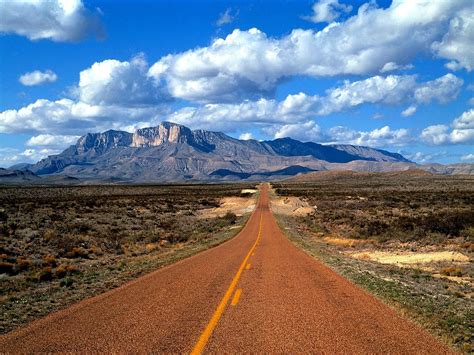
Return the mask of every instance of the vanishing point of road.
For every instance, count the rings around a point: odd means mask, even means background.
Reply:
[[[23,328],[0,337],[0,352],[85,352],[210,353],[359,353],[447,353],[452,352],[418,326],[398,316],[393,310],[294,246],[280,230],[269,208],[268,187],[263,184],[257,207],[244,228],[235,238],[219,246],[151,273],[114,290],[78,303],[64,310],[54,313]]]

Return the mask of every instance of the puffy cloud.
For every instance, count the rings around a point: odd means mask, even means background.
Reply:
[[[403,152],[402,150],[401,154],[410,160],[422,164],[436,161],[442,158],[448,157],[450,155],[447,151],[432,153],[419,152],[413,153]]]
[[[393,62],[389,62],[385,64],[380,71],[382,73],[399,70],[412,69],[414,66],[411,64],[404,65],[400,65],[396,63]]]
[[[31,86],[42,85],[40,84],[55,82],[58,78],[56,74],[52,71],[51,70],[47,70],[43,72],[38,70],[32,72],[28,72],[24,74],[19,77],[19,82],[24,85],[27,86]]]
[[[426,127],[421,133],[420,138],[426,143],[430,145],[464,144],[470,144],[474,143],[474,109],[471,109],[454,120],[451,126],[452,130],[448,125],[434,125]]]
[[[414,104],[404,111],[405,115],[408,113],[413,114],[416,110],[416,104],[428,103],[432,101],[437,101],[441,103],[445,103],[455,99],[458,95],[463,84],[463,80],[452,74],[448,74],[434,80],[423,83],[417,83],[415,75],[404,75],[400,76],[390,75],[385,77],[377,76],[354,82],[345,82],[343,86],[328,91],[326,97],[321,98],[321,107],[317,114],[327,114],[340,111],[366,103],[399,104],[406,102],[411,102]]]
[[[238,123],[282,123],[286,124],[305,121],[312,118],[346,110],[364,104],[373,103],[392,105],[410,102],[415,105],[434,100],[445,102],[449,98],[456,98],[463,81],[450,73],[443,77],[423,83],[416,83],[416,76],[395,76],[391,75],[386,77],[377,76],[354,82],[345,82],[342,86],[328,90],[325,96],[316,95],[312,96],[304,93],[289,95],[282,101],[262,98],[255,101],[246,101],[239,103],[206,104],[199,107],[186,107],[175,112],[168,117],[169,120],[192,126],[198,126],[226,130]],[[431,90],[425,90],[422,96],[423,102],[418,102],[414,93],[425,86]],[[414,109],[404,110],[409,113]],[[443,80],[446,76],[450,80]]]
[[[69,146],[75,143],[80,136],[76,136],[72,135],[68,136],[58,135],[45,134],[41,134],[36,136],[31,137],[26,143],[27,146],[38,147],[60,148],[64,148]]]
[[[307,76],[314,77],[344,75],[365,75],[404,67],[418,54],[430,51],[433,43],[442,39],[449,27],[449,21],[471,5],[470,0],[434,1],[417,0],[411,1],[394,0],[389,8],[378,8],[372,3],[362,5],[356,15],[341,23],[332,23],[320,31],[295,29],[288,35],[278,39],[269,37],[261,31],[255,28],[244,31],[236,29],[226,37],[214,40],[211,45],[164,57],[151,67],[149,74],[160,81],[165,80],[173,97],[205,103],[227,102],[271,96],[279,83],[295,76]],[[439,56],[448,55],[437,51]]]
[[[219,26],[223,26],[223,25],[232,23],[234,20],[236,15],[232,15],[232,11],[231,8],[227,8],[226,11],[220,14],[218,20],[216,21],[216,25]]]
[[[402,116],[407,117],[412,116],[417,110],[417,106],[413,105],[411,105],[401,113]]]
[[[253,139],[253,137],[252,133],[248,132],[244,132],[246,133],[242,133],[239,137],[239,139],[244,140],[249,140]]]
[[[437,101],[441,103],[446,103],[450,101],[455,99],[458,95],[464,81],[454,75],[449,73],[435,80],[427,82],[416,89],[414,94],[417,102],[422,103],[428,103],[432,101]]]
[[[161,103],[170,99],[165,90],[153,79],[148,76],[148,65],[143,55],[138,55],[130,61],[120,61],[110,59],[95,63],[89,68],[80,72],[80,79],[76,92],[81,101],[89,104],[102,105],[143,106],[157,104]]]
[[[303,123],[293,124],[289,124],[281,126],[277,128],[274,134],[274,138],[281,138],[290,137],[302,141],[318,141],[322,139],[322,135],[321,128],[313,121],[308,121]]]
[[[309,21],[316,23],[326,22],[328,23],[332,22],[340,16],[342,12],[348,13],[352,10],[352,6],[339,3],[339,0],[319,0],[314,3],[312,7],[313,13],[311,16],[304,16],[303,18]]]
[[[421,133],[420,138],[426,143],[432,145],[439,145],[444,144],[449,142],[449,133],[448,135],[449,127],[446,125],[432,125],[425,128]]]
[[[471,7],[465,9],[459,12],[458,15],[451,19],[448,32],[444,36],[441,42],[435,42],[432,47],[438,56],[453,60],[446,65],[449,69],[456,70],[464,68],[470,71],[474,69],[474,13],[471,2]]]
[[[411,95],[416,87],[416,76],[395,76],[391,75],[386,77],[376,76],[368,78],[364,80],[352,82],[345,82],[343,86],[328,91],[328,95],[323,99],[322,112],[327,114],[366,103],[374,103],[397,104],[409,100]]]
[[[48,39],[59,42],[63,42],[78,41],[89,35],[94,35],[97,37],[104,37],[104,31],[99,18],[99,10],[93,11],[87,10],[81,0],[51,0],[45,1],[31,0],[9,1],[0,1],[0,11],[2,19],[0,22],[0,32],[5,33],[12,33],[27,37],[31,40]]]
[[[453,121],[453,128],[458,129],[469,129],[474,128],[474,109],[465,112],[460,116]]]
[[[398,129],[394,130],[387,126],[375,129],[371,131],[358,131],[342,126],[337,126],[329,129],[328,136],[332,143],[344,143],[374,147],[393,146],[402,146],[410,143],[413,139],[408,129]]]
[[[0,132],[9,133],[35,133],[69,135],[82,134],[89,131],[97,131],[111,129],[120,129],[130,125],[134,125],[138,122],[145,121],[149,123],[155,121],[163,113],[160,108],[156,106],[146,107],[125,107],[112,105],[108,106],[91,105],[83,102],[78,102],[68,99],[63,99],[55,101],[41,99],[29,105],[16,110],[13,109],[0,112]]]
[[[272,123],[285,124],[307,121],[312,118],[346,110],[366,103],[399,104],[406,102],[413,102],[414,93],[421,87],[429,87],[431,91],[424,94],[423,99],[435,99],[442,94],[443,103],[446,97],[453,99],[463,81],[448,73],[450,85],[445,85],[445,80],[438,79],[424,83],[416,83],[416,76],[377,76],[354,82],[345,82],[342,86],[328,90],[325,96],[301,94],[288,95],[283,101],[262,98],[255,101],[248,100],[238,103],[205,104],[198,107],[185,107],[173,113],[169,113],[164,105],[158,105],[169,99],[161,87],[147,76],[147,65],[143,58],[139,56],[128,62],[108,60],[95,64],[81,72],[79,84],[74,91],[78,100],[64,99],[55,101],[40,100],[17,110],[7,110],[0,113],[0,132],[13,133],[27,132],[36,134],[41,133],[69,135],[80,134],[89,129],[96,131],[101,127],[107,128],[124,128],[139,127],[157,120],[160,115],[168,115],[166,119],[191,126],[228,131],[236,129],[236,124],[268,124]],[[447,86],[449,90],[445,88],[438,90],[436,85]]]

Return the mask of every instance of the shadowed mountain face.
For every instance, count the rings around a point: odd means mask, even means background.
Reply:
[[[327,170],[331,168],[331,164],[341,164],[361,162],[371,163],[383,170],[383,162],[412,164],[401,155],[371,148],[346,145],[323,145],[311,142],[304,143],[290,138],[277,139],[271,141],[241,140],[230,137],[222,133],[200,130],[193,131],[184,126],[168,122],[164,122],[156,127],[144,128],[132,133],[112,130],[101,133],[88,134],[80,138],[77,143],[58,155],[51,156],[26,168],[39,175],[58,173],[81,178],[106,179],[112,178],[137,182],[199,180],[245,179],[254,176],[261,178],[269,178],[273,176],[287,176],[310,171]]]

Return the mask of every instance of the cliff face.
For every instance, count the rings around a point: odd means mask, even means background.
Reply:
[[[199,130],[192,131],[187,127],[169,122],[163,122],[159,126],[139,129],[134,133],[111,130],[101,133],[89,133],[79,139],[76,144],[57,155],[46,158],[28,168],[36,174],[66,174],[70,176],[105,179],[112,178],[141,182],[164,181],[238,179],[255,177],[266,178],[282,175],[291,175],[299,172],[330,169],[332,164],[347,164],[353,162],[380,162],[382,170],[385,163],[409,162],[404,158],[396,154],[365,147],[347,146],[328,146],[310,142],[304,143],[288,138],[262,142],[254,140],[239,140],[218,132]]]
[[[131,145],[132,141],[132,134],[127,132],[110,130],[103,133],[89,133],[81,137],[76,144],[77,153],[82,154],[92,150],[99,154],[103,153],[109,149],[119,147],[126,147]]]
[[[179,125],[174,124],[167,122],[165,122],[156,127],[152,127],[139,129],[133,134],[132,141],[130,146],[135,147],[149,147],[158,146],[167,143],[184,143],[192,141],[193,133],[189,128]]]

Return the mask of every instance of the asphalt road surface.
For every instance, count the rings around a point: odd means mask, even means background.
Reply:
[[[239,235],[222,245],[156,271],[118,288],[74,305],[62,311],[56,312],[21,329],[0,337],[0,352],[125,352],[234,353],[238,352],[267,353],[398,353],[450,353],[448,349],[419,327],[397,315],[394,311],[293,245],[280,230],[269,208],[268,187],[263,185],[258,206]]]

